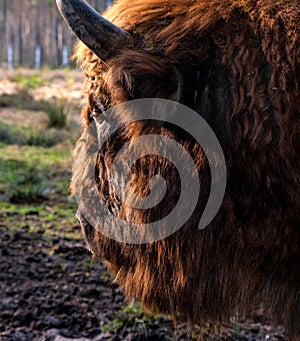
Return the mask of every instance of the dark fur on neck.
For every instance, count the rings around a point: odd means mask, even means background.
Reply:
[[[299,125],[300,35],[299,31],[300,9],[298,0],[281,1],[277,0],[205,0],[201,1],[121,0],[106,13],[107,18],[131,32],[136,41],[134,48],[120,50],[116,56],[104,63],[81,44],[77,49],[76,58],[87,74],[86,87],[88,102],[83,114],[85,126],[89,124],[92,113],[101,114],[101,110],[135,98],[157,97],[177,100],[194,109],[207,120],[220,140],[227,160],[228,184],[222,207],[210,226],[201,231],[196,228],[210,187],[210,175],[206,159],[200,147],[187,137],[181,136],[181,142],[194,157],[201,181],[203,194],[194,213],[181,230],[164,240],[146,245],[121,244],[106,237],[95,231],[81,218],[88,245],[97,257],[108,260],[117,280],[130,298],[135,297],[151,310],[166,312],[180,312],[182,316],[198,324],[212,323],[218,328],[233,316],[251,316],[259,305],[263,304],[266,315],[272,317],[274,324],[283,323],[291,338],[300,335],[300,301],[299,158]],[[115,150],[107,148],[99,157],[99,194],[109,198],[108,205],[114,205],[114,188],[107,175]],[[138,175],[148,164],[145,159],[136,170],[134,185],[138,190],[147,187],[147,178]],[[149,129],[157,128],[136,124],[122,133],[129,140]],[[82,185],[80,168],[72,179],[72,192]],[[177,131],[167,126],[161,133],[171,137],[176,136]],[[147,218],[138,212],[132,212],[132,219],[143,221]],[[157,159],[162,171],[168,165]],[[80,142],[74,152],[75,156],[80,147]],[[170,200],[168,209],[175,204]]]

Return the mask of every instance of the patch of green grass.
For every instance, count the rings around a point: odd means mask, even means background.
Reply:
[[[140,303],[134,303],[128,306],[123,308],[122,311],[123,313],[135,316],[140,316],[146,314],[145,310],[141,307]]]
[[[0,222],[8,226],[10,231],[16,231],[20,229],[25,225],[29,225],[29,232],[40,232],[42,231],[45,237],[49,236],[50,237],[55,236],[72,239],[82,240],[82,236],[81,229],[76,221],[75,214],[77,205],[76,203],[56,204],[52,204],[48,207],[46,203],[36,204],[15,204],[3,201],[0,200]],[[91,264],[91,260],[88,259],[86,265],[88,269],[88,263]],[[49,209],[55,213],[53,214],[49,214]]]
[[[66,103],[67,102],[62,99],[54,102],[45,102],[43,106],[43,110],[45,111],[49,118],[49,127],[60,128],[65,128],[67,124],[67,115],[68,115],[66,107]]]
[[[108,333],[107,332],[116,334],[124,330],[128,330],[132,329],[136,332],[134,333],[139,335],[140,341],[147,337],[150,333],[151,329],[156,329],[160,328],[159,321],[163,318],[161,315],[157,315],[148,313],[141,307],[140,303],[134,303],[129,306],[122,309],[114,319],[103,326],[102,329],[103,332]],[[167,317],[163,317],[165,321],[171,321],[171,318]],[[173,330],[169,329],[170,334],[173,334]]]
[[[26,138],[26,144],[30,146],[34,146],[51,147],[66,140],[67,136],[59,131],[53,130],[47,130],[43,131],[31,129],[27,131]]]
[[[13,160],[26,161],[29,163],[35,162],[46,167],[56,164],[60,164],[66,167],[70,164],[67,161],[70,157],[71,152],[70,145],[66,144],[63,146],[55,146],[51,148],[46,148],[39,146],[27,146],[7,145],[1,142],[0,146],[1,150],[0,158],[4,160]]]
[[[25,141],[24,135],[19,131],[16,131],[16,129],[6,124],[1,123],[0,126],[0,141],[4,144],[23,144]]]
[[[51,147],[61,142],[67,137],[62,134],[56,131],[36,129],[23,127],[20,125],[11,125],[5,124],[0,122],[0,141],[5,144],[11,145],[15,144],[21,146],[27,145],[30,146],[36,146]]]
[[[4,201],[0,201],[1,210],[2,214],[4,214],[3,212],[8,215],[11,213],[17,213],[21,215],[25,215],[29,213],[30,212],[35,211],[39,213],[40,213],[45,210],[43,206],[31,205],[21,205],[15,204],[8,202]]]
[[[111,273],[107,272],[106,272],[102,274],[101,277],[102,280],[111,282],[113,279],[113,275]]]
[[[27,89],[22,89],[14,94],[5,94],[1,95],[0,100],[0,107],[11,107],[21,109],[36,111],[44,111],[47,115],[49,119],[49,124],[47,126],[61,129],[67,127],[67,119],[69,110],[69,106],[66,98],[62,98],[49,101],[40,100],[38,101],[34,99]]]
[[[35,165],[28,164],[24,161],[12,160],[4,160],[0,159],[0,190],[2,194],[1,197],[13,203],[19,203],[32,202],[39,201],[42,197],[47,185],[43,178],[43,174],[42,170]]]
[[[44,183],[42,174],[33,166],[28,168],[27,172],[22,174],[22,177],[12,184],[8,192],[9,194],[9,198],[10,202],[15,203],[22,203],[39,202],[44,198],[43,194],[46,188],[46,184]]]
[[[118,330],[123,327],[124,321],[118,317],[116,317],[116,318],[103,325],[102,330],[103,333],[107,333],[109,332],[113,333],[117,333]]]
[[[70,165],[70,151],[68,148],[64,149],[54,147],[50,148],[46,148],[34,146],[4,146],[0,148],[0,199],[8,201],[11,200],[15,202],[25,202],[26,198],[34,200],[34,198],[39,199],[43,196],[52,200],[68,200],[68,186],[71,175],[68,169]]]
[[[40,72],[36,72],[38,73],[33,73],[25,75],[21,73],[18,74],[11,78],[11,80],[21,85],[26,89],[35,89],[41,87],[45,82],[45,80]]]

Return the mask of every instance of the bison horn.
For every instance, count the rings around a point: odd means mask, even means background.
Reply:
[[[103,60],[106,60],[111,57],[114,51],[125,45],[131,44],[131,35],[126,31],[115,25],[103,17],[84,0],[56,0],[57,5],[62,16],[76,36],[86,45],[99,57]]]

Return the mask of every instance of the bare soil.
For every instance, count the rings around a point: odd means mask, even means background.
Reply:
[[[123,292],[117,285],[113,284],[104,264],[92,261],[92,257],[87,250],[83,241],[49,234],[40,227],[43,223],[38,212],[32,211],[23,216],[17,212],[10,212],[1,211],[0,217],[0,339],[4,341],[14,340],[19,341],[35,340],[56,341],[79,340],[83,341],[94,340],[197,340],[197,331],[190,331],[185,324],[178,325],[176,333],[171,319],[167,317],[149,315],[141,310],[136,311],[129,308],[128,313],[123,308],[129,305],[124,300]],[[228,333],[213,337],[205,334],[204,340],[284,340],[282,329],[274,332],[268,327],[252,321],[245,323],[231,325]],[[15,230],[4,224],[7,215],[16,220],[19,227]],[[78,231],[81,227],[74,223],[74,231]],[[32,232],[33,228],[37,231]]]

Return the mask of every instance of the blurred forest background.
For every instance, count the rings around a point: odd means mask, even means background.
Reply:
[[[0,0],[0,67],[4,67],[10,69],[21,66],[38,69],[45,66],[55,67],[66,66],[70,63],[69,59],[72,53],[72,49],[76,38],[72,34],[65,23],[63,22],[57,9],[55,0]],[[111,0],[87,0],[91,5],[100,12],[111,5]]]

